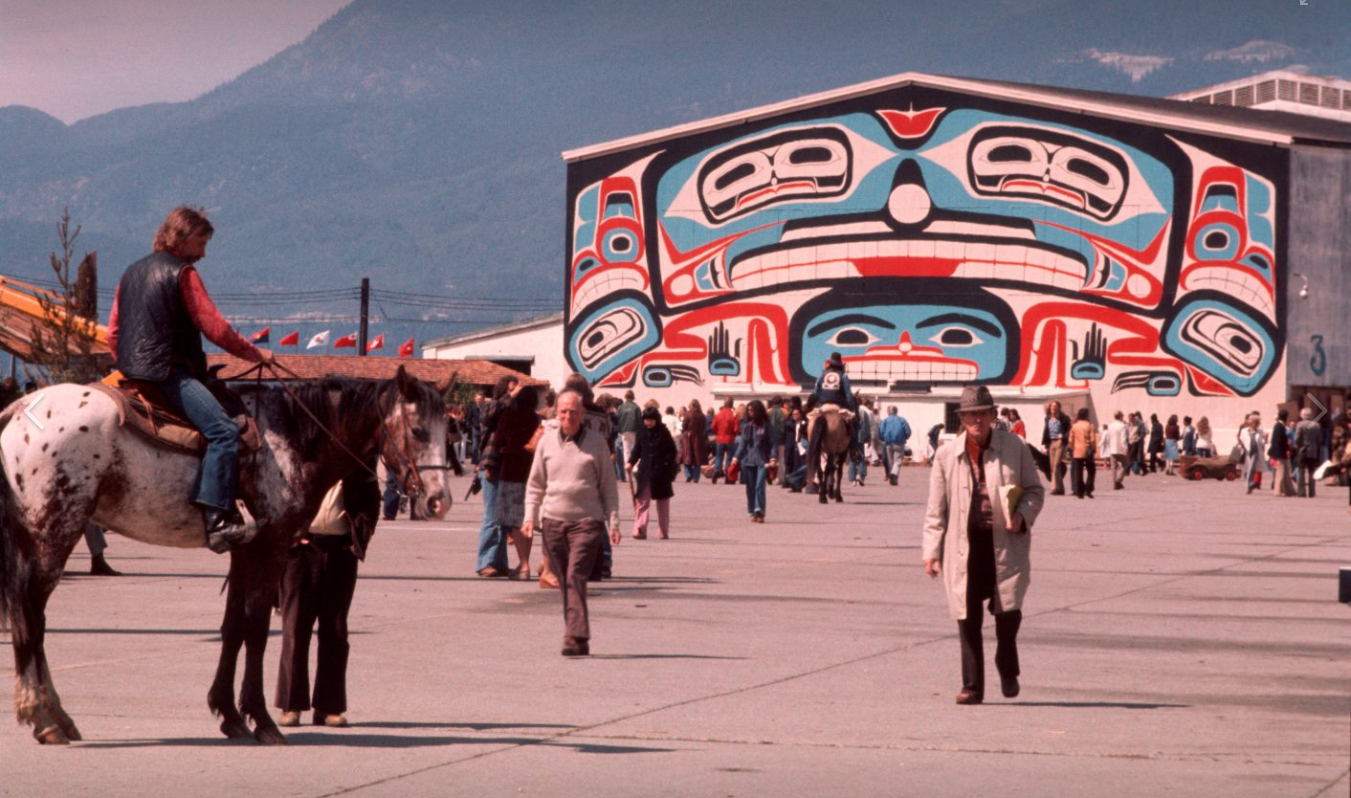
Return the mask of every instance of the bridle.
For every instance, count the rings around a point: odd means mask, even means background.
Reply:
[[[377,409],[380,415],[381,432],[377,449],[388,466],[389,462],[385,454],[387,448],[395,455],[395,462],[403,472],[403,480],[396,480],[395,490],[398,494],[414,500],[427,494],[420,470],[450,470],[449,464],[416,464],[408,454],[392,441],[382,402],[382,395],[377,395]],[[271,369],[281,389],[316,425],[335,444],[359,466],[378,480],[379,474],[339,439],[286,384],[283,373],[297,380],[303,379],[297,374],[279,363],[260,363],[234,379],[245,379],[256,371],[256,397],[261,394],[262,371],[265,367]],[[413,451],[409,439],[412,435],[411,425],[405,415],[400,412],[399,417],[402,423],[403,443],[408,452]],[[259,412],[258,400],[255,398],[255,418]],[[409,486],[410,477],[413,484]]]

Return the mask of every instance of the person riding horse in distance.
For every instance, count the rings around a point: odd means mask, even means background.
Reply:
[[[812,395],[818,406],[808,413],[809,444],[808,461],[810,474],[816,471],[821,457],[821,440],[825,424],[820,415],[835,410],[847,424],[852,438],[854,431],[853,420],[859,409],[840,352],[833,352],[825,363],[822,374],[818,377]],[[809,483],[813,481],[809,475]]]
[[[193,502],[202,512],[207,547],[221,554],[244,540],[246,528],[236,506],[240,431],[204,383],[207,377],[207,365],[201,337],[248,362],[274,363],[272,352],[254,346],[227,322],[211,300],[194,265],[203,258],[215,229],[200,209],[182,205],[170,213],[154,236],[152,254],[127,267],[117,287],[108,328],[108,341],[118,368],[126,377],[148,383],[158,390],[170,405],[198,429],[207,441]]]

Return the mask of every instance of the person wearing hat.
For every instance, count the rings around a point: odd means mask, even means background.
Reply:
[[[657,507],[659,538],[668,540],[670,528],[670,499],[674,496],[673,483],[678,468],[676,446],[669,430],[662,422],[660,413],[656,407],[649,406],[641,411],[641,424],[634,437],[634,441],[629,450],[628,463],[633,479],[631,483],[634,490],[635,516],[632,536],[636,539],[646,539],[650,506],[655,499]]]
[[[815,472],[819,469],[821,439],[826,425],[821,415],[831,410],[837,411],[849,427],[851,440],[856,434],[854,421],[858,408],[840,352],[833,352],[825,363],[822,373],[816,382],[812,396],[817,407],[808,414],[809,443],[808,462],[809,484],[813,481]]]
[[[1015,698],[1020,690],[1016,638],[1022,618],[1021,606],[1029,581],[1030,531],[1042,507],[1046,495],[1034,460],[1023,441],[1011,433],[994,428],[995,402],[984,385],[964,388],[958,410],[962,428],[955,440],[941,447],[935,456],[923,536],[922,554],[925,571],[932,579],[942,574],[952,617],[957,620],[962,656],[962,688],[956,698],[957,704],[979,704],[984,700],[983,611],[986,602],[994,617],[997,643],[995,659],[1004,697]]]

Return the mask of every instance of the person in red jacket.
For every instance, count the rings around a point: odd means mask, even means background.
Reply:
[[[712,479],[715,485],[720,476],[725,476],[727,468],[731,462],[740,428],[739,422],[733,407],[733,400],[729,398],[724,401],[723,406],[714,418],[713,427],[715,438],[715,450]]]

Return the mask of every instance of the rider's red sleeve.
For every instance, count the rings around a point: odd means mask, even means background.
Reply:
[[[120,286],[116,289],[107,329],[107,340],[112,356],[114,362],[116,362],[117,354],[117,347],[119,316],[118,305],[118,299],[120,295]]]
[[[243,337],[220,313],[209,296],[195,268],[188,266],[180,272],[180,290],[186,311],[198,329],[206,338],[232,355],[251,362],[260,362],[263,358],[257,347]]]

